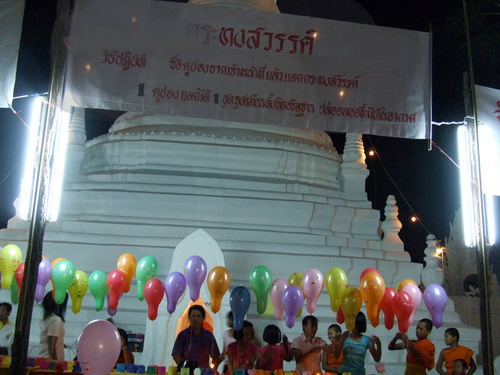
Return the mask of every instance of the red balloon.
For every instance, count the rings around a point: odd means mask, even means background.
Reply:
[[[339,324],[343,324],[345,321],[345,317],[343,313],[342,309],[339,305],[339,310],[337,312],[336,317],[337,321]]]
[[[25,262],[21,262],[23,263],[20,263],[16,271],[15,272],[14,277],[18,287],[18,296],[20,296],[22,285],[23,278],[24,276]]]
[[[113,270],[108,274],[107,279],[107,285],[109,292],[108,303],[108,307],[113,310],[116,310],[118,307],[118,303],[119,299],[124,291],[126,286],[126,278],[123,272],[119,270]]]
[[[393,328],[394,324],[394,314],[392,301],[397,292],[394,288],[388,286],[385,290],[384,295],[379,305],[379,312],[382,311],[384,312],[384,323],[385,327],[389,330]]]
[[[407,333],[410,323],[410,317],[413,311],[413,301],[410,295],[404,291],[400,291],[393,297],[392,304],[393,310],[395,314],[398,319],[398,330],[402,333]]]
[[[378,270],[374,268],[370,267],[365,269],[364,269],[361,274],[360,277],[360,282],[364,276],[369,273],[372,272],[377,273],[375,274],[380,274]]]
[[[158,307],[162,300],[165,292],[163,284],[158,278],[154,278],[147,281],[145,285],[144,292],[144,296],[147,302],[148,306],[148,318],[151,320],[156,320],[158,312]]]

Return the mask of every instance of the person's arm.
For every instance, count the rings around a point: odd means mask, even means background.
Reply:
[[[290,347],[290,344],[286,335],[283,335],[283,340],[282,344],[285,350],[285,360],[288,362],[292,360],[293,358],[293,354]]]
[[[344,331],[340,339],[335,338],[335,340],[333,344],[334,348],[334,356],[335,358],[339,358],[343,350],[343,346],[345,341],[349,335],[349,331]]]
[[[333,343],[330,347],[329,345],[327,349],[322,351],[322,368],[324,371],[333,372],[337,372],[338,368],[338,367],[329,366],[328,363],[328,353],[333,353],[334,348],[333,347]]]
[[[476,371],[477,367],[475,362],[473,358],[471,357],[469,365],[469,369],[467,370],[466,375],[470,375],[474,373]]]
[[[369,349],[372,356],[375,361],[375,362],[379,362],[381,358],[382,351],[381,348],[381,344],[380,339],[376,336],[372,336],[373,343],[369,346]]]
[[[403,341],[403,343],[397,343],[398,340],[402,338],[402,335],[399,331],[390,342],[388,346],[388,349],[391,350],[398,350],[405,349],[406,347],[406,346]]]
[[[441,375],[445,375],[446,373],[442,368],[444,360],[443,359],[443,352],[447,349],[443,349],[440,353],[438,360],[436,364],[436,371]]]
[[[57,356],[56,347],[57,337],[55,336],[48,336],[47,339],[49,355],[51,359],[56,360],[57,360]]]
[[[128,348],[129,347],[125,346],[121,348],[121,351],[123,355],[123,359],[125,364],[134,364],[134,357],[132,353]]]
[[[233,353],[229,352],[230,353],[227,353],[226,357],[228,368],[229,375],[232,375],[234,370],[234,362]]]
[[[322,347],[318,346],[319,347],[314,347],[309,350],[305,352],[301,352],[301,350],[297,348],[293,348],[292,350],[296,361],[299,362],[301,362],[304,358],[313,353],[317,353],[321,351],[322,349]]]
[[[219,350],[215,337],[212,337],[212,348],[210,356],[212,360],[213,369],[216,370],[217,370],[219,363],[221,355],[221,354],[219,351]]]

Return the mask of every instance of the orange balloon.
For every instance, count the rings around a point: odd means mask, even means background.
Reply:
[[[357,315],[361,308],[362,304],[362,300],[360,291],[357,287],[350,286],[345,289],[342,296],[341,301],[341,308],[345,317],[345,323],[347,330],[352,331],[355,326],[355,320]]]
[[[123,292],[125,293],[129,292],[130,288],[131,281],[134,275],[135,275],[137,263],[136,258],[132,254],[128,253],[124,253],[118,258],[117,265],[117,269],[121,271],[124,274],[126,283]]]
[[[67,259],[63,257],[59,257],[55,259],[51,262],[52,269],[54,269],[55,265],[61,261],[64,260],[66,260]],[[56,287],[53,279],[51,275],[50,279],[52,286],[52,298],[55,299]]]
[[[365,274],[361,280],[360,286],[360,290],[362,299],[366,306],[367,316],[371,323],[373,327],[377,327],[379,323],[379,314],[378,307],[380,303],[383,298],[385,291],[385,284],[384,280],[380,274],[374,272],[370,272]]]
[[[207,276],[207,286],[210,294],[211,300],[210,307],[212,312],[216,313],[220,310],[222,298],[227,291],[230,285],[230,275],[229,271],[225,268],[221,266],[216,266],[210,270]]]
[[[413,284],[417,286],[418,288],[418,285],[414,280],[410,279],[405,279],[399,283],[396,289],[397,289],[398,292],[402,290],[405,286],[409,284]]]

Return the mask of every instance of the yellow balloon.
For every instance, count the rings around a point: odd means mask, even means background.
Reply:
[[[15,272],[19,266],[21,262],[22,254],[21,249],[17,245],[13,244],[7,244],[0,252],[0,270],[2,274],[1,282],[2,288],[6,289],[11,287],[13,276]]]
[[[406,285],[411,284],[418,286],[418,285],[414,280],[410,279],[405,279],[399,283],[396,289],[397,289],[398,292],[402,290]]]
[[[346,288],[342,296],[341,301],[341,307],[345,317],[345,322],[347,330],[352,331],[355,326],[355,320],[357,315],[361,308],[362,304],[362,299],[360,290],[355,287],[351,286]]]
[[[330,303],[332,311],[337,312],[340,307],[341,298],[347,286],[348,279],[346,273],[340,268],[336,267],[329,270],[326,275],[326,288],[328,292],[330,299]]]
[[[88,276],[84,271],[78,270],[75,273],[75,278],[73,282],[68,289],[69,295],[71,299],[72,303],[72,310],[75,315],[80,312],[82,302],[88,289]]]
[[[378,307],[384,295],[385,291],[385,284],[384,280],[380,274],[373,272],[369,272],[361,278],[360,289],[362,299],[366,306],[367,316],[371,323],[373,327],[377,327],[379,323],[379,314]]]

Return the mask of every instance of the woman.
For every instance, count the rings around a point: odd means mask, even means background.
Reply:
[[[188,315],[190,326],[186,329],[180,332],[176,338],[172,352],[173,358],[178,365],[185,360],[195,360],[200,368],[209,368],[209,356],[212,360],[213,368],[217,369],[220,353],[215,338],[211,332],[203,328],[203,322],[205,318],[205,311],[203,307],[199,305],[192,305],[188,311]]]
[[[353,375],[365,375],[365,361],[366,351],[369,350],[373,358],[377,362],[379,362],[381,358],[381,346],[380,339],[376,336],[369,337],[363,334],[366,330],[367,323],[365,315],[361,312],[359,312],[356,317],[354,330],[350,333],[346,331],[335,345],[334,355],[336,358],[340,357],[340,353],[343,352],[343,360],[338,372],[341,373],[347,372]]]
[[[230,344],[227,349],[228,365],[229,374],[233,375],[235,369],[253,369],[254,365],[256,359],[263,360],[262,356],[258,352],[258,347],[251,342],[254,336],[253,329],[253,325],[245,319],[242,330],[234,331],[234,337],[236,341]]]
[[[43,319],[41,322],[40,337],[40,357],[49,358],[59,361],[64,360],[64,337],[65,333],[64,324],[65,320],[64,319],[68,299],[68,295],[66,294],[64,302],[58,306],[52,297],[52,292],[48,292],[45,296],[42,302],[42,306],[44,310]]]

